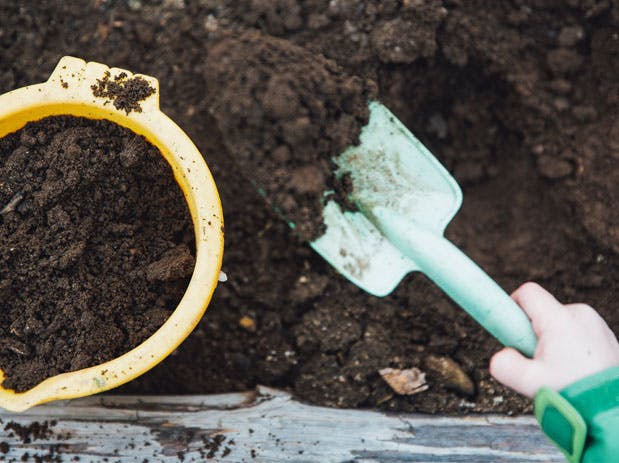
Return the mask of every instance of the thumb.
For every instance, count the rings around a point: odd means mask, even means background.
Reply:
[[[505,348],[493,355],[490,361],[490,374],[499,382],[513,389],[519,393],[532,398],[535,394],[538,388],[536,382],[531,380],[535,377],[534,371],[535,367],[534,361],[524,356],[519,352],[512,348]]]

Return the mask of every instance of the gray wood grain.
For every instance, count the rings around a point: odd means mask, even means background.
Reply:
[[[33,462],[34,455],[43,456],[52,453],[67,462],[78,456],[80,462],[162,462],[191,461],[329,463],[444,462],[563,462],[561,454],[543,437],[533,417],[476,416],[468,417],[441,417],[424,415],[388,414],[373,411],[332,409],[307,405],[293,400],[288,394],[264,388],[252,392],[204,396],[98,396],[40,406],[21,414],[0,413],[5,426],[10,420],[27,426],[34,421],[57,420],[50,440],[38,439],[26,444],[7,430],[0,431],[0,442],[5,441],[10,447],[4,460],[20,459],[26,451]]]

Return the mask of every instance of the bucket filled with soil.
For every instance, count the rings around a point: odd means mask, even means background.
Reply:
[[[218,192],[202,156],[186,134],[159,110],[159,83],[154,79],[65,56],[45,83],[22,88],[0,96],[0,308],[0,407],[18,411],[50,400],[85,396],[116,387],[144,373],[170,354],[188,335],[201,318],[218,281],[223,249],[223,221]]]

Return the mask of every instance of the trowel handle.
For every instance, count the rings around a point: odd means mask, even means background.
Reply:
[[[506,292],[476,264],[458,248],[440,234],[427,230],[404,217],[381,209],[380,211],[373,211],[379,227],[396,248],[410,259],[433,281],[490,333],[506,346],[514,347],[529,357],[533,356],[537,343],[537,338],[533,331],[530,321],[524,312]]]

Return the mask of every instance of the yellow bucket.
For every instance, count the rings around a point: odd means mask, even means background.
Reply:
[[[217,284],[223,253],[223,217],[220,200],[214,181],[202,156],[190,139],[173,121],[159,110],[159,82],[152,77],[141,75],[156,91],[139,103],[143,111],[127,113],[114,107],[109,100],[93,96],[92,86],[109,71],[111,80],[123,72],[125,79],[134,76],[128,71],[68,56],[61,59],[47,82],[25,87],[0,95],[0,138],[23,127],[26,123],[55,115],[70,115],[95,119],[107,119],[138,133],[159,149],[173,170],[175,178],[184,193],[193,220],[196,243],[196,261],[191,280],[181,301],[169,318],[152,336],[132,350],[108,362],[88,368],[51,377],[29,390],[19,393],[0,387],[0,406],[11,411],[22,411],[35,405],[54,400],[74,398],[95,394],[121,385],[148,371],[170,354],[190,333],[202,317]],[[0,383],[5,377],[0,370]]]

